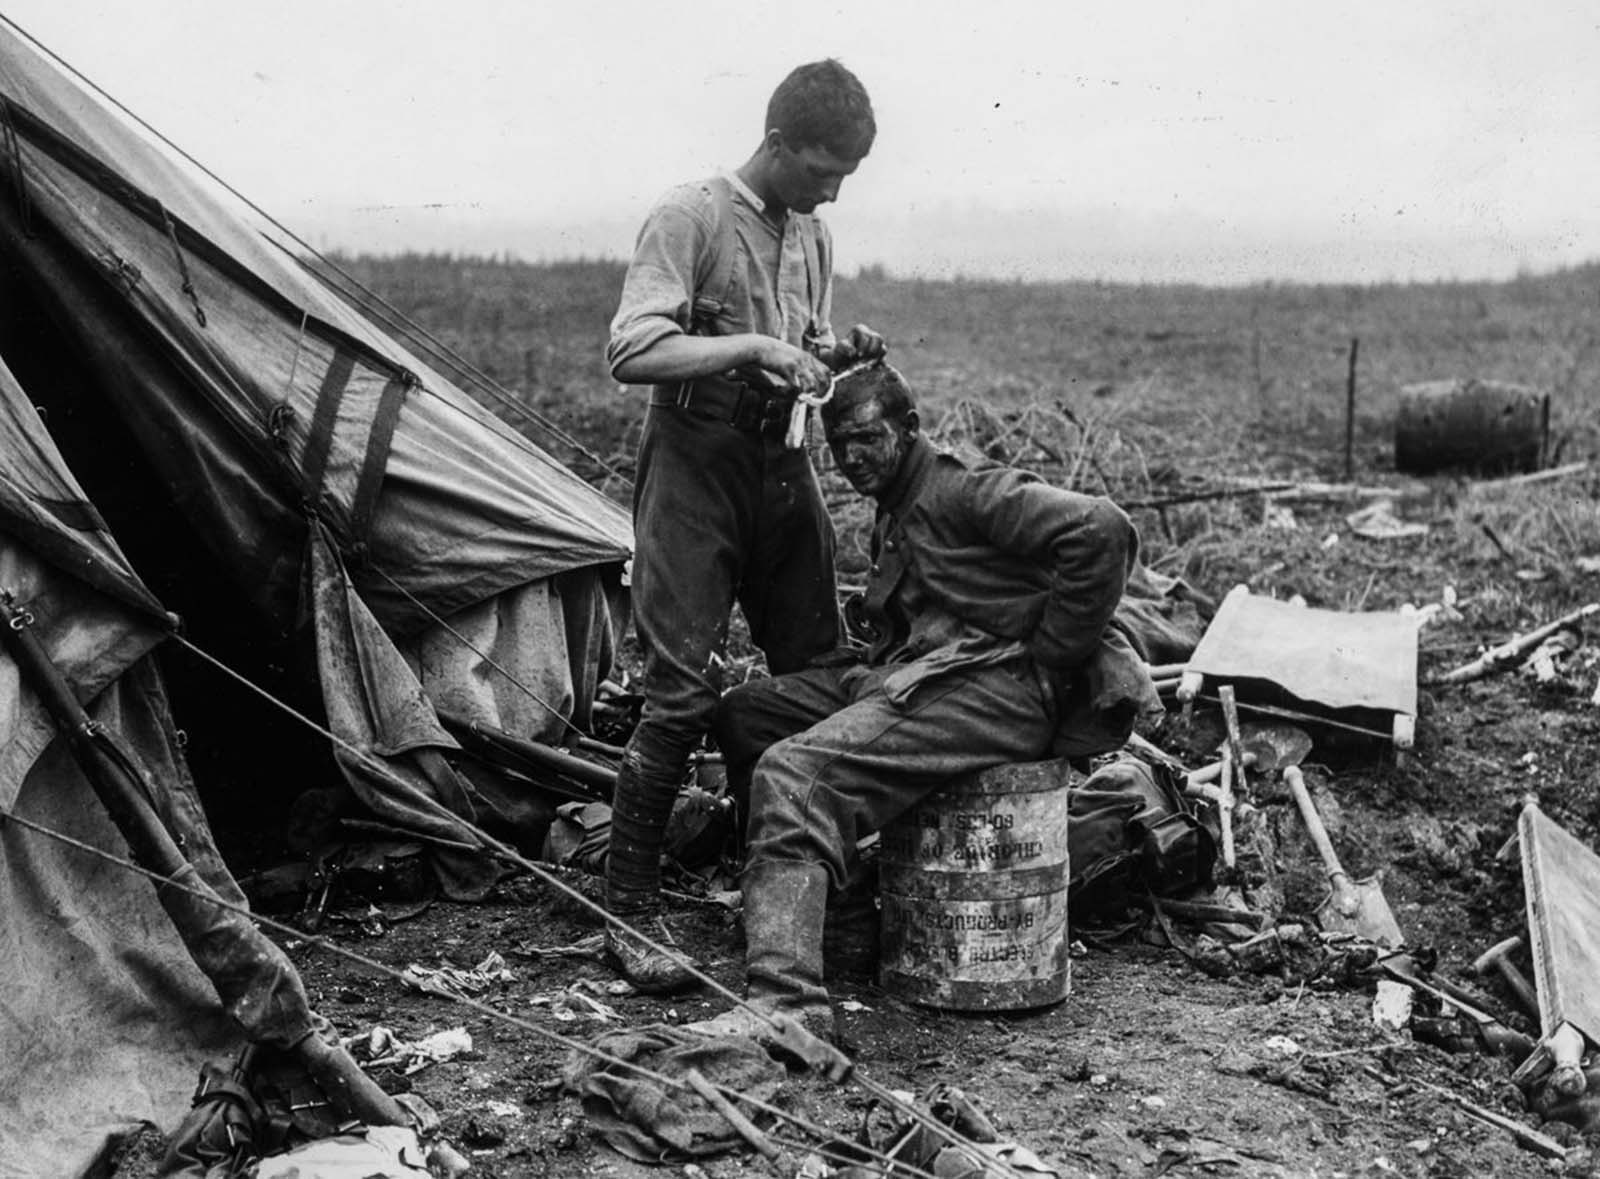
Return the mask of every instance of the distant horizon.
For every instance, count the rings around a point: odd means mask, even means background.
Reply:
[[[892,220],[832,208],[821,211],[835,231],[837,272],[848,276],[879,269],[888,277],[905,280],[1215,286],[1296,285],[1399,285],[1419,283],[1496,283],[1561,273],[1599,262],[1600,256],[1555,237],[1521,243],[1449,240],[1438,235],[1392,236],[1385,240],[1319,240],[1303,231],[1277,238],[1200,224],[1192,217],[1126,217],[1113,210],[1073,219],[985,209],[939,210]],[[439,254],[541,265],[583,261],[625,265],[636,226],[621,216],[560,225],[477,209],[369,207],[318,214],[306,211],[291,230],[319,252],[380,257]],[[918,241],[938,241],[939,249],[920,250]]]
[[[1176,278],[1162,279],[1113,278],[1097,275],[1080,275],[1058,278],[1045,278],[960,271],[938,276],[900,272],[880,261],[839,268],[835,277],[849,281],[876,279],[907,282],[1038,285],[1186,286],[1226,288],[1263,287],[1359,287],[1457,285],[1499,285],[1553,278],[1592,267],[1600,269],[1600,256],[1523,270],[1511,275],[1351,279],[1260,278],[1221,283]],[[318,254],[328,257],[381,260],[440,257],[454,261],[553,269],[568,266],[598,266],[625,267],[630,259],[623,255],[578,253],[526,256],[510,248],[484,249],[406,246],[377,248],[353,248],[334,243],[315,247]]]
[[[317,246],[358,251],[511,252],[524,258],[627,257],[647,208],[668,186],[741,164],[758,143],[771,88],[798,62],[834,55],[857,73],[871,94],[880,135],[827,216],[842,274],[876,264],[905,277],[1203,284],[1498,281],[1600,257],[1597,61],[1600,20],[1583,0],[1512,6],[1493,0],[1421,0],[1405,5],[1329,5],[1312,0],[1238,0],[1222,6],[1163,0],[1084,6],[1025,0],[979,8],[957,0],[893,0],[797,19],[777,0],[703,0],[691,22],[674,8],[635,0],[600,5],[452,4],[442,0],[242,0],[223,6],[194,0],[8,0],[0,20],[18,25],[171,142]]]

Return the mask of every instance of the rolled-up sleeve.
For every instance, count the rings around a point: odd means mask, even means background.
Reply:
[[[618,309],[611,324],[605,359],[614,376],[619,366],[647,351],[664,337],[689,331],[699,262],[708,256],[711,226],[699,211],[686,205],[676,194],[670,194],[651,210],[640,232],[624,282]]]

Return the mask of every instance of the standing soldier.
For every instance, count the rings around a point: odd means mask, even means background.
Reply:
[[[634,501],[633,609],[644,661],[642,718],[627,747],[617,782],[607,872],[607,908],[634,925],[657,914],[663,832],[691,753],[709,729],[718,694],[708,666],[723,643],[735,599],[774,675],[797,670],[839,642],[833,533],[807,453],[789,427],[800,397],[825,395],[835,369],[884,354],[882,336],[859,324],[841,341],[831,329],[832,240],[813,210],[834,198],[872,146],[876,129],[868,94],[854,75],[832,59],[797,67],[778,87],[768,104],[763,139],[736,172],[675,188],[652,209],[639,235],[606,351],[612,374],[621,383],[653,386],[638,454]],[[605,942],[611,964],[643,991],[671,991],[693,984],[682,964],[610,925]]]

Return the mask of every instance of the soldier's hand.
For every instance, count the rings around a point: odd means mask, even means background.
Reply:
[[[781,385],[799,394],[822,395],[829,386],[832,375],[830,368],[821,358],[781,340],[769,338],[759,366]]]
[[[888,347],[883,336],[866,325],[858,324],[851,328],[847,336],[839,343],[834,368],[842,368],[858,362],[881,359],[886,353]]]
[[[833,371],[840,371],[859,362],[878,359],[885,355],[887,347],[883,337],[871,328],[858,324],[853,327],[844,339],[836,340],[825,348],[816,348],[815,352]]]

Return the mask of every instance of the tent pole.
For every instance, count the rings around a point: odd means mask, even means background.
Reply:
[[[27,681],[52,715],[74,758],[141,866],[180,885],[182,889],[157,887],[157,896],[196,964],[210,980],[225,1008],[252,1042],[268,1044],[293,1054],[314,1078],[336,1110],[369,1124],[410,1126],[413,1122],[401,1106],[366,1074],[339,1043],[328,1043],[318,1030],[322,1021],[312,1012],[299,974],[282,950],[243,915],[193,895],[195,891],[220,901],[211,887],[185,857],[148,800],[138,769],[109,731],[87,714],[35,635],[30,632],[33,614],[16,606],[9,591],[0,591],[0,634]]]

